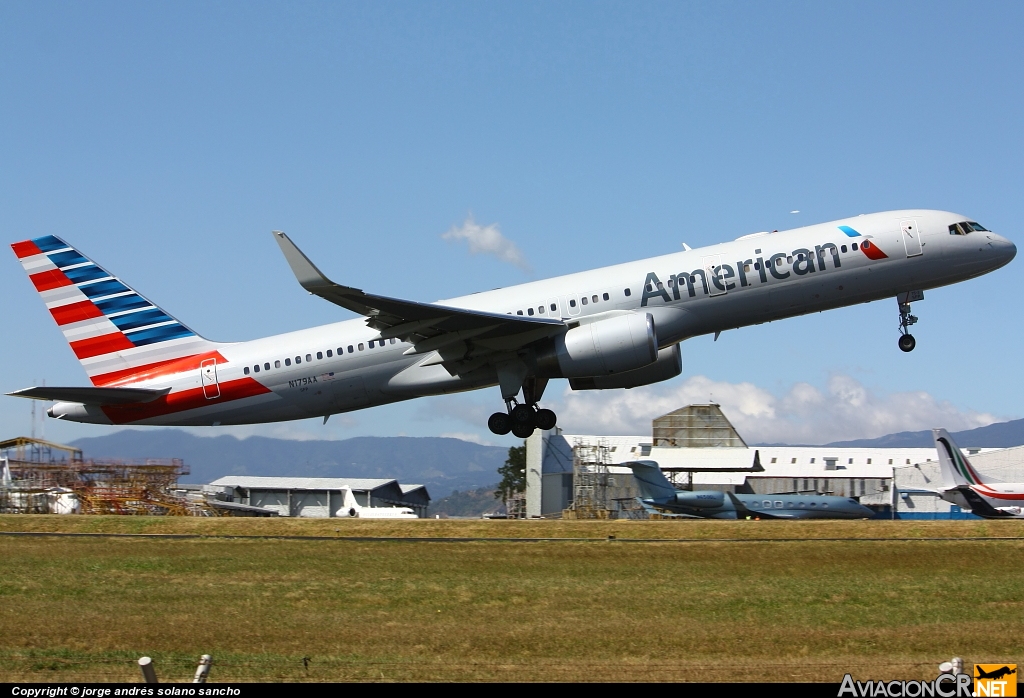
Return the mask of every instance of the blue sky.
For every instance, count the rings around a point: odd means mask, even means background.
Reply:
[[[1021,3],[338,3],[33,3],[0,4],[0,223],[8,242],[51,233],[61,235],[211,340],[241,340],[320,324],[351,316],[298,289],[269,233],[285,229],[336,281],[417,300],[433,300],[719,241],[750,233],[894,208],[923,207],[959,211],[1020,244],[1024,55],[1019,46],[1024,9]],[[1019,261],[984,278],[932,292],[916,307],[918,349],[908,356],[898,352],[895,301],[879,302],[685,342],[684,375],[666,384],[627,392],[567,395],[564,381],[547,389],[567,428],[644,431],[653,412],[679,400],[716,398],[753,438],[827,440],[933,426],[960,428],[1023,415],[1016,349],[1022,341]],[[44,380],[51,385],[84,385],[86,378],[10,253],[0,278],[6,341],[0,343],[0,389],[6,392]],[[235,430],[296,438],[452,434],[504,444],[486,431],[485,418],[501,404],[495,389],[364,411],[344,418]],[[471,214],[481,225],[494,225],[523,252],[532,272],[441,237]],[[1,398],[0,419],[8,436],[30,430],[28,402]],[[103,433],[104,428],[50,422],[46,436],[64,440]]]

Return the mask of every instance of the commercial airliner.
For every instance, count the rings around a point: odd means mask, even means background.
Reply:
[[[1024,518],[1024,483],[1006,483],[993,478],[982,478],[945,429],[932,429],[943,479],[943,488],[938,491],[942,498],[970,510],[975,514],[984,518]]]
[[[739,494],[709,490],[691,491],[677,491],[665,476],[656,461],[636,461],[621,464],[631,468],[641,494],[640,501],[646,505],[691,518],[740,519],[746,518],[807,519],[856,519],[873,518],[875,513],[852,498],[824,495],[773,494],[769,495]]]
[[[1016,246],[963,215],[931,210],[905,210],[872,214],[780,232],[747,234],[733,241],[622,264],[432,303],[403,300],[369,293],[330,281],[283,232],[273,234],[301,287],[364,318],[238,343],[208,341],[55,235],[13,243],[13,249],[90,379],[93,387],[33,387],[10,395],[58,402],[46,412],[53,418],[89,423],[147,425],[236,425],[320,417],[420,397],[498,385],[506,410],[493,413],[487,423],[492,432],[525,438],[537,428],[553,429],[557,415],[538,406],[550,378],[567,378],[574,390],[630,388],[674,378],[683,370],[679,342],[692,337],[884,298],[897,298],[901,350],[913,350],[911,302],[922,299],[925,290],[977,277],[1007,264],[1016,254]]]

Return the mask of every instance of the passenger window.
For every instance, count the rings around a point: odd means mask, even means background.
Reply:
[[[889,465],[892,465],[893,463],[893,459],[889,459],[888,462]]]
[[[333,354],[332,350],[328,349],[326,352],[326,356],[329,358],[330,358],[334,355]]]
[[[853,464],[853,458],[849,458],[848,460],[848,464]]]
[[[791,459],[791,464],[795,464],[797,461],[796,457]]]
[[[625,288],[627,289],[624,289],[624,295],[628,297],[631,295],[631,291],[629,288]]]
[[[245,366],[243,370],[244,375],[248,375],[250,374],[250,370],[248,366]]]
[[[653,285],[650,283],[649,282],[646,286],[647,291],[649,292],[653,291]]]
[[[518,310],[517,313],[517,315],[522,316],[524,314],[522,310]]]
[[[539,306],[538,307],[538,314],[545,314],[545,309],[543,305]]]
[[[254,372],[256,373],[260,372],[260,367],[258,364],[253,367]]]
[[[575,299],[570,299],[569,303],[570,307],[576,307],[576,303]]]
[[[354,348],[353,345],[348,345],[348,353],[352,353],[354,352]]]
[[[306,362],[308,363],[312,361],[312,357],[311,354],[307,354],[305,357]]]
[[[280,360],[276,360],[274,363],[274,367],[278,369],[282,368],[281,367],[281,362]]]
[[[396,339],[395,338],[391,338],[390,340],[390,344],[392,344],[392,345],[396,343]]]
[[[745,273],[749,273],[751,270],[751,265],[747,264],[744,264],[744,271]]]
[[[357,346],[359,351],[363,351],[364,349],[364,345],[363,343],[359,343]]]
[[[791,263],[793,262],[793,258],[792,255],[786,257],[786,261],[787,263]]]
[[[760,270],[760,263],[755,263],[754,265],[754,269],[756,270]]]
[[[302,361],[301,356],[297,356],[296,355],[295,360],[296,365],[302,364],[301,363]]]
[[[609,295],[606,291],[606,293],[603,293],[603,300],[608,301],[609,299]]]
[[[599,300],[597,294],[593,295],[591,300],[592,300],[593,303],[597,303],[598,301]]]
[[[534,315],[534,311],[532,307],[531,307],[527,309],[527,312],[529,316],[533,316]]]
[[[872,459],[870,458],[867,459],[867,464],[872,464]]]
[[[811,464],[814,464],[816,459],[815,458],[811,458],[810,461]]]
[[[858,244],[856,243],[852,243],[851,247],[855,252],[858,248]]]
[[[270,369],[270,364],[269,362],[265,362],[264,367],[265,370],[269,371]]]
[[[581,299],[582,306],[583,305],[587,305],[588,303],[588,298],[585,296],[584,295]]]
[[[779,500],[776,500],[774,504],[775,504],[775,508],[783,508],[783,502]]]
[[[317,360],[321,360],[324,358],[323,353],[322,351],[318,351],[316,354]]]
[[[552,312],[556,312],[557,308],[557,307],[555,303],[551,303],[550,306],[551,313]]]
[[[286,358],[285,361],[285,366],[291,366],[291,362],[292,363],[290,358]]]
[[[846,245],[845,244],[841,246],[841,251],[842,253],[846,253],[848,249]]]

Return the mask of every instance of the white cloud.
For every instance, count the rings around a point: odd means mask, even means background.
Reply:
[[[559,414],[559,426],[569,433],[611,434],[649,434],[653,418],[691,403],[717,402],[748,443],[774,442],[819,444],[835,441],[877,437],[892,433],[943,427],[954,431],[975,428],[999,421],[995,415],[958,408],[923,391],[875,394],[850,376],[836,374],[830,378],[823,391],[807,383],[795,383],[780,397],[751,383],[731,383],[712,380],[704,376],[693,376],[683,381],[626,390],[574,392],[568,389],[550,405]]]
[[[532,269],[523,254],[513,242],[508,239],[500,232],[498,224],[494,223],[487,226],[482,226],[476,223],[471,213],[460,227],[453,226],[450,230],[442,235],[443,239],[451,241],[466,241],[471,254],[481,254],[490,255],[515,266],[528,273],[532,273]]]

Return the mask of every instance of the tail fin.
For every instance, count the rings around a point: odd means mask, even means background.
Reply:
[[[985,485],[985,482],[970,463],[945,429],[933,429],[933,436],[938,454],[944,485],[947,489],[963,486]],[[996,481],[990,478],[990,482]]]
[[[12,244],[12,248],[94,385],[105,386],[129,383],[150,377],[162,367],[206,353],[215,352],[218,345],[203,338],[57,237],[45,236]]]
[[[623,463],[623,465],[631,468],[643,498],[659,503],[675,502],[676,498],[676,490],[665,476],[655,461],[647,460]]]

